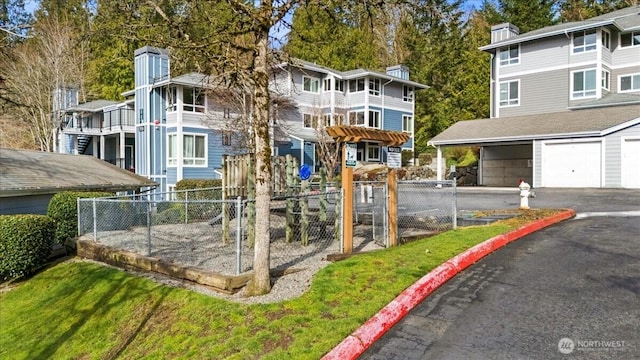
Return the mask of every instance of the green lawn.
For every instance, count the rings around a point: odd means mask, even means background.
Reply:
[[[415,281],[438,265],[467,248],[522,224],[514,220],[481,227],[463,228],[387,250],[357,256],[329,265],[315,276],[310,290],[299,298],[278,304],[245,305],[210,297],[187,290],[168,287],[121,271],[87,262],[67,261],[54,266],[21,283],[13,289],[0,293],[0,359],[120,359],[141,358],[159,359],[172,358],[222,359],[318,359]]]

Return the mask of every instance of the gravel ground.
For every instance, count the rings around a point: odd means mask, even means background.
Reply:
[[[332,241],[328,243],[320,242],[316,245],[312,242],[307,246],[297,246],[293,248],[281,241],[272,242],[271,261],[271,267],[279,270],[292,269],[300,270],[278,277],[272,278],[272,289],[270,293],[260,296],[246,297],[243,290],[231,295],[220,293],[209,287],[182,280],[171,278],[161,274],[136,271],[129,272],[171,286],[189,289],[210,296],[247,304],[280,302],[298,297],[309,289],[313,277],[318,271],[331,263],[326,260],[328,255],[339,253],[338,243]],[[159,250],[177,252],[171,256],[175,259],[177,255],[185,260],[177,262],[194,266],[201,264],[208,264],[213,261],[194,258],[194,253],[190,250],[193,244],[197,242],[194,237],[186,241],[183,234],[195,234],[199,231],[185,231],[184,225],[163,225],[163,235],[153,236],[157,243],[159,238],[167,242],[171,241],[172,245],[156,246],[156,251],[152,252],[152,256],[159,256],[166,260],[166,256],[161,256]],[[146,239],[146,228],[139,230],[118,231],[98,233],[100,242],[107,245],[139,252],[145,254],[146,248],[139,246],[147,241],[131,240],[140,237]],[[370,226],[360,225],[354,229],[353,249],[358,252],[365,252],[384,248],[370,239]],[[224,264],[227,273],[233,274],[232,267],[235,256],[234,252],[228,252],[226,256],[219,256],[216,261],[217,265]],[[244,255],[243,265],[248,262],[252,262],[253,251],[249,248]],[[85,240],[93,240],[91,233],[80,237]],[[200,255],[212,254],[212,251],[199,251]],[[199,224],[200,227],[211,228],[207,225]]]

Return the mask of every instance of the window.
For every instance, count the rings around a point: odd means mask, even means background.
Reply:
[[[342,92],[344,92],[344,81],[342,80],[335,79],[334,82],[334,90]]]
[[[206,155],[205,153],[206,135],[183,135],[183,165],[193,165],[202,166],[206,165]],[[170,134],[168,137],[168,166],[176,166],[178,163],[178,153],[177,134]]]
[[[596,48],[596,30],[587,30],[585,31],[580,31],[573,34],[573,53],[580,53],[588,51],[595,50]]]
[[[315,78],[311,78],[309,77],[303,76],[303,89],[305,92],[318,93],[319,93],[319,88],[320,84],[319,79]]]
[[[413,94],[413,87],[405,85],[403,87],[403,101],[406,102],[413,102],[414,99]]]
[[[380,112],[378,111],[369,111],[368,126],[368,127],[375,128],[380,128]]]
[[[323,124],[322,122],[323,127],[330,126],[331,124],[331,114],[324,114],[323,117]]]
[[[620,77],[620,92],[632,91],[636,91],[640,90],[640,73],[637,74],[621,76]]]
[[[170,87],[168,92],[167,103],[167,111],[176,111],[177,109],[177,92],[176,87]]]
[[[221,141],[223,146],[230,146],[232,141],[232,138],[231,133],[225,132],[223,132],[222,135],[222,139]]]
[[[343,125],[345,124],[344,120],[345,118],[344,114],[334,114],[334,125]]]
[[[572,90],[572,98],[592,97],[596,95],[596,70],[588,70],[584,71],[578,71],[573,73]]]
[[[353,125],[362,126],[365,124],[365,120],[364,111],[358,111],[354,112],[349,112],[349,125]]]
[[[307,114],[303,114],[303,120],[305,129],[306,128],[314,128],[314,129],[318,127],[318,117],[317,115]]]
[[[602,30],[602,35],[601,42],[603,47],[607,49],[610,49],[610,34],[608,31]]]
[[[519,64],[519,46],[517,45],[510,46],[504,47],[500,49],[500,65],[504,65]]]
[[[513,81],[500,83],[500,95],[499,106],[505,107],[508,106],[515,106],[519,105],[519,80]]]
[[[380,146],[378,145],[367,144],[367,161],[380,161]]]
[[[364,91],[365,87],[365,80],[366,79],[362,78],[361,79],[357,79],[349,80],[349,92],[352,93],[363,91]]]
[[[201,166],[206,165],[205,150],[205,143],[206,137],[203,135],[184,135],[183,140],[183,165],[196,165]]]
[[[380,79],[369,79],[369,93],[370,95],[379,96],[380,94]]]
[[[167,185],[167,192],[168,192],[167,196],[167,200],[173,201],[176,200],[176,188],[175,184],[171,185]]]
[[[223,111],[223,118],[225,119],[229,119],[230,117],[230,109],[228,108],[224,108]]]
[[[620,46],[624,48],[625,47],[640,46],[640,31],[636,31],[632,32],[623,34],[620,35]]]
[[[176,166],[177,164],[177,136],[174,134],[170,134],[172,135],[168,135],[168,163],[167,161],[168,166]]]
[[[324,92],[328,92],[331,91],[331,78],[326,78],[324,79],[323,80],[323,90]]]
[[[403,115],[402,118],[402,131],[405,132],[412,133],[413,131],[413,116],[409,115]]]
[[[610,72],[606,70],[602,70],[601,77],[602,75],[601,82],[601,87],[606,90],[609,91],[610,89]]]
[[[183,87],[183,110],[191,112],[204,112],[204,93],[202,90],[189,87]]]

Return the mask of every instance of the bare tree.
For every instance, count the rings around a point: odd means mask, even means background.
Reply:
[[[56,134],[61,125],[62,115],[54,112],[54,91],[71,85],[82,87],[83,63],[84,55],[79,47],[79,41],[71,28],[53,16],[42,20],[34,28],[34,33],[32,38],[19,45],[14,51],[14,61],[8,63],[3,74],[10,101],[21,106],[15,107],[15,117],[20,121],[28,125],[32,137],[34,141],[42,151],[53,151]]]

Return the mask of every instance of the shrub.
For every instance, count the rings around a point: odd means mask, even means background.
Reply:
[[[185,219],[185,213],[183,204],[175,203],[165,203],[169,206],[158,206],[158,213],[153,216],[152,221],[152,225],[173,224],[184,223]]]
[[[410,165],[410,164],[413,159],[413,151],[407,150],[403,150],[401,154],[401,162],[402,166],[406,166]]]
[[[53,239],[55,228],[54,222],[48,216],[42,215],[0,215],[0,276],[4,279],[18,277],[30,274],[46,263],[48,257],[52,251]]]
[[[463,158],[459,160],[457,166],[460,167],[466,167],[476,165],[478,161],[478,159],[473,151],[470,149]]]
[[[211,200],[220,200],[222,196],[221,192],[222,180],[218,179],[183,179],[176,184],[176,191],[190,190],[208,188],[218,188],[214,190],[193,192],[189,194],[190,200],[202,200],[206,199]],[[178,199],[184,199],[184,193],[178,193]]]
[[[418,157],[418,161],[421,166],[424,165],[428,165],[432,163],[433,159],[433,157],[431,153],[420,153]]]
[[[92,198],[113,196],[113,193],[99,192],[63,192],[55,194],[49,203],[47,214],[55,223],[55,232],[54,241],[61,245],[65,245],[68,240],[76,237],[78,229],[77,198]]]

